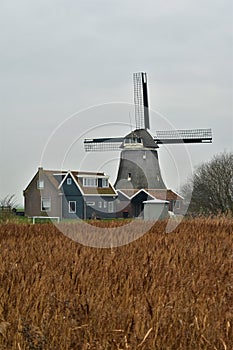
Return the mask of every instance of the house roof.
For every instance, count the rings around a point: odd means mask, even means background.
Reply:
[[[116,191],[120,192],[128,198],[131,199],[139,193],[141,192],[139,191],[143,191],[147,193],[152,197],[155,199],[164,200],[182,200],[183,198],[178,194],[170,189],[126,189],[121,189]]]
[[[82,177],[83,176],[84,178],[86,174],[88,176],[92,175],[92,177],[102,178],[106,178],[106,177],[105,173],[97,173],[91,172],[93,173],[87,172],[83,172],[71,171],[72,175],[74,176],[79,187],[84,195],[111,195],[115,196],[118,194],[117,193],[109,181],[109,187],[87,187],[83,186]]]
[[[43,170],[39,170],[39,177],[40,175],[44,176],[43,175],[47,177],[47,178],[56,189],[57,189],[59,185],[59,181],[58,180],[54,175],[55,174],[65,174],[65,172],[58,172],[51,170],[45,170],[41,169]]]
[[[147,192],[155,198],[157,199],[166,200],[181,200],[184,198],[178,194],[174,191],[170,189],[148,189]]]
[[[36,177],[43,179],[45,178],[58,190],[61,186],[66,177],[70,174],[81,191],[82,195],[107,195],[116,196],[117,194],[110,182],[108,187],[84,187],[81,178],[87,176],[87,177],[108,178],[105,173],[97,172],[72,171],[62,170],[49,170],[41,168],[38,168],[38,171],[28,185],[24,191],[25,192]],[[65,176],[62,181],[57,177],[54,175],[65,175]]]
[[[36,178],[40,179],[41,177],[41,180],[46,177],[53,186],[57,189],[59,185],[59,183],[55,177],[53,176],[56,172],[57,173],[61,174],[62,172],[61,170],[55,171],[57,170],[46,170],[40,167],[39,167],[37,172],[27,186],[24,191],[25,192],[26,192],[28,188],[29,188],[31,184],[35,179]],[[63,173],[65,173],[64,171]]]

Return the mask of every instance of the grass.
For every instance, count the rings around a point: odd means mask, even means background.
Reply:
[[[36,225],[9,223],[0,225],[0,350],[7,350],[90,350],[106,350],[110,349],[123,350],[147,349],[170,350],[229,350],[233,348],[233,319],[232,232],[233,222],[231,218],[219,217],[210,219],[198,218],[183,221],[171,234],[164,234],[166,222],[158,222],[141,238],[128,245],[112,249],[97,249],[83,246],[67,238],[51,224]],[[97,222],[96,225],[107,227],[117,225],[110,222]]]

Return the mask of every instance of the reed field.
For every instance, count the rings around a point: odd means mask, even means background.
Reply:
[[[110,249],[86,247],[65,236],[53,224],[4,223],[0,225],[0,350],[7,350],[153,350],[233,350],[233,241],[232,237],[233,221],[231,217],[204,218],[186,219],[171,233],[164,233],[166,222],[158,222],[144,235],[130,244]],[[119,224],[110,222],[95,222],[97,226],[109,227]],[[121,229],[127,234],[127,225]]]

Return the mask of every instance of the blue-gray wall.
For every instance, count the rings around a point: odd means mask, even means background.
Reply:
[[[62,186],[61,191],[63,193],[62,200],[62,206],[63,218],[78,219],[106,218],[116,218],[116,200],[115,196],[86,196],[84,200],[82,193],[74,182],[70,175],[68,176],[64,182]],[[76,201],[76,213],[69,213],[69,201]],[[72,183],[68,186],[67,182],[68,177],[72,179]],[[110,212],[110,206],[111,206],[110,202],[112,202],[113,208],[113,212]],[[100,208],[99,202],[103,203]]]
[[[82,195],[79,189],[71,177],[72,176],[68,176],[67,178],[64,182],[62,186],[61,190],[63,194],[62,202],[62,206],[63,218],[70,218],[74,219],[77,218],[83,219],[83,211],[84,203]],[[69,213],[69,201],[75,201],[76,203],[76,213]],[[67,179],[71,178],[72,182],[69,186],[67,183]]]

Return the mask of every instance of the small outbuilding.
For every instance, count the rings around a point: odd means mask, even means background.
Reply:
[[[154,199],[152,200],[145,201],[143,202],[144,206],[144,220],[149,220],[153,221],[155,220],[168,218],[169,214],[168,213],[169,201],[156,199]]]

